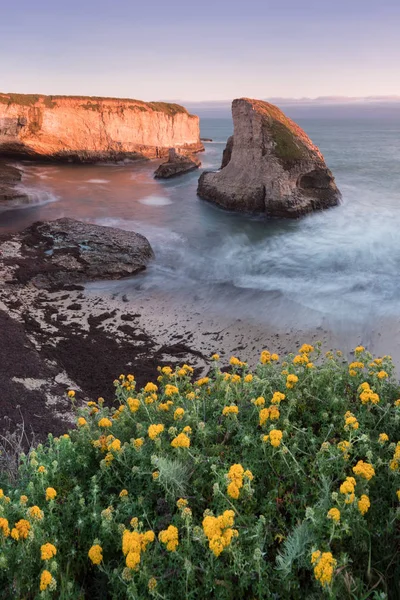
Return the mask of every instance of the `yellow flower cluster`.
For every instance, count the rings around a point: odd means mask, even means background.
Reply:
[[[370,403],[375,404],[379,403],[380,400],[379,395],[372,390],[369,385],[368,382],[365,382],[361,384],[359,389],[361,389],[360,397],[362,404],[366,404]]]
[[[110,419],[106,418],[102,418],[98,423],[98,426],[102,428],[108,428],[112,426],[112,422]]]
[[[126,401],[129,408],[132,413],[137,412],[140,407],[141,401],[137,398],[128,397]]]
[[[78,427],[83,427],[87,425],[87,421],[84,417],[80,417],[77,419],[77,423]]]
[[[233,356],[232,356],[229,361],[230,365],[235,366],[241,367],[246,366],[246,362],[244,362],[240,361],[237,357]]]
[[[359,428],[359,424],[356,417],[349,411],[347,411],[344,416],[345,422],[344,429],[347,430],[351,429],[356,430]]]
[[[333,557],[331,552],[327,552],[321,553],[319,550],[312,553],[311,560],[311,564],[315,564],[314,571],[314,575],[317,581],[319,581],[322,587],[327,587],[331,583],[337,562]]]
[[[49,571],[48,570],[44,570],[41,574],[40,581],[40,589],[41,591],[45,591],[48,587],[54,583],[54,581],[53,577]]]
[[[224,406],[222,413],[224,416],[231,415],[237,415],[239,411],[238,407],[239,406],[235,405]]]
[[[35,520],[42,520],[44,516],[43,512],[37,505],[33,505],[35,506],[30,507],[27,512],[28,516]]]
[[[97,565],[101,563],[103,559],[102,548],[100,545],[96,544],[90,548],[88,552],[88,556],[93,564]]]
[[[298,382],[298,378],[297,376],[293,374],[289,374],[287,377],[286,384],[286,388],[290,389],[294,388],[295,384]]]
[[[327,514],[327,518],[332,520],[335,522],[339,522],[341,517],[341,515],[339,509],[335,508],[331,508],[328,512]]]
[[[170,525],[167,529],[160,532],[158,536],[159,541],[165,544],[167,550],[171,552],[175,552],[179,544],[178,533],[178,529],[174,525]]]
[[[355,494],[354,494],[356,483],[356,482],[355,478],[350,476],[351,477],[346,477],[346,480],[341,484],[340,489],[340,493],[347,496],[345,501],[347,505],[354,502],[355,498]]]
[[[148,427],[148,435],[150,439],[155,440],[164,430],[164,425],[162,424],[153,424]]]
[[[0,517],[0,530],[1,530],[4,537],[8,537],[10,534],[9,522],[8,521],[6,518]]]
[[[278,420],[280,416],[280,412],[278,406],[274,405],[271,405],[270,407],[262,409],[259,414],[259,425],[262,426],[266,423],[268,419],[274,420]]]
[[[377,373],[377,377],[380,379],[385,379],[389,377],[388,373],[386,371],[382,370]]]
[[[244,469],[241,464],[235,464],[230,467],[227,477],[230,482],[227,487],[227,492],[229,496],[235,499],[238,499],[240,494],[240,490],[243,486]]]
[[[208,384],[210,380],[209,379],[208,377],[203,377],[196,381],[195,384],[198,387],[200,387]]]
[[[380,444],[383,444],[389,441],[389,436],[385,433],[380,433],[379,436],[378,440]]]
[[[358,502],[358,508],[361,514],[363,515],[369,510],[370,506],[370,501],[368,496],[364,494],[363,494]]]
[[[272,429],[268,435],[263,436],[263,442],[266,442],[265,443],[269,441],[272,446],[275,447],[279,447],[281,443],[283,432],[280,430]]]
[[[302,354],[309,354],[313,352],[314,351],[314,347],[311,345],[307,344],[303,344],[299,350],[299,353]]]
[[[141,560],[141,553],[145,551],[148,544],[154,541],[155,535],[153,531],[149,530],[144,533],[140,533],[136,531],[131,532],[125,528],[122,535],[122,549],[123,553],[126,558],[126,566],[132,570],[137,568]]]
[[[41,559],[44,560],[49,560],[53,558],[57,553],[57,549],[54,545],[50,543],[47,543],[41,546]]]
[[[358,372],[357,369],[361,371],[364,367],[364,363],[363,363],[359,361],[356,361],[349,364],[349,372],[350,376],[357,376]]]
[[[46,490],[46,500],[53,500],[56,498],[57,494],[56,490],[54,488],[50,487],[49,486]]]
[[[226,510],[223,514],[216,517],[208,515],[204,517],[202,524],[204,533],[208,540],[210,549],[217,558],[222,553],[224,549],[230,545],[233,538],[238,536],[237,530],[233,529],[235,515],[233,510]]]
[[[136,450],[138,450],[143,446],[144,442],[144,438],[137,438],[133,440],[133,445]]]
[[[343,440],[337,444],[338,449],[343,453],[343,456],[344,460],[348,460],[350,455],[349,454],[349,450],[351,449],[352,445],[349,441],[345,440]]]
[[[363,461],[364,460],[359,460],[357,464],[353,467],[353,472],[357,475],[368,480],[369,480],[375,475],[375,471],[372,465]]]
[[[151,382],[148,382],[144,388],[144,392],[149,393],[157,392],[158,390],[158,386]]]
[[[354,351],[355,353],[356,354],[360,354],[364,352],[365,351],[365,347],[361,345],[360,345],[356,347]]]
[[[398,442],[396,446],[394,454],[389,466],[392,471],[398,471],[400,467],[400,442]]]
[[[252,400],[252,403],[256,406],[264,406],[265,402],[265,398],[261,396],[257,398]]]
[[[251,383],[253,380],[253,375],[251,374],[247,374],[244,378],[244,382],[247,383]]]
[[[174,420],[181,420],[183,417],[185,413],[185,410],[181,407],[180,407],[176,409],[174,413]]]
[[[293,364],[296,365],[308,364],[309,363],[309,359],[307,354],[298,354],[300,355],[296,355],[293,360]]]
[[[174,448],[189,448],[190,446],[190,439],[186,433],[182,432],[171,441],[171,446]]]
[[[165,387],[165,396],[169,397],[175,395],[179,393],[179,391],[178,387],[173,385],[167,384]]]
[[[271,402],[273,404],[277,404],[279,405],[281,401],[285,399],[286,395],[278,391],[276,392],[274,392],[272,397]]]

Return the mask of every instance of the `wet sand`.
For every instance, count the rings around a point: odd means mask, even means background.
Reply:
[[[0,286],[0,326],[2,331],[0,394],[0,432],[17,425],[23,419],[28,429],[42,440],[49,432],[57,434],[71,426],[73,415],[65,392],[71,387],[76,390],[80,403],[103,396],[108,404],[113,402],[113,380],[123,373],[134,373],[139,388],[157,377],[157,366],[169,364],[173,366],[185,362],[195,367],[195,376],[205,375],[210,367],[210,355],[219,352],[222,364],[227,364],[231,355],[235,355],[255,366],[261,350],[266,348],[283,356],[296,350],[303,342],[314,343],[321,341],[323,350],[340,349],[349,355],[357,344],[362,343],[377,355],[392,354],[396,366],[400,366],[400,323],[381,321],[367,337],[360,328],[333,331],[322,326],[306,330],[291,325],[283,328],[234,317],[234,312],[224,314],[207,306],[200,309],[197,299],[182,295],[131,292],[123,294],[118,283],[107,287],[108,281],[79,288],[51,292],[37,289],[31,285],[4,283]]]

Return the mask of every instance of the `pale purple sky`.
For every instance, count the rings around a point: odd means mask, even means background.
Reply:
[[[0,91],[55,94],[99,95],[140,98],[146,100],[168,99],[187,100],[221,100],[241,96],[265,98],[275,96],[292,97],[334,95],[356,96],[400,94],[400,0],[249,0],[245,2],[237,0],[163,0],[67,0],[20,0],[16,3],[2,2],[0,13]]]

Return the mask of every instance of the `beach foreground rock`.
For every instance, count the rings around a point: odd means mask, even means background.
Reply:
[[[31,94],[0,94],[0,153],[8,156],[59,161],[89,162],[144,158],[158,158],[167,156],[169,147],[177,148],[182,154],[203,151],[204,147],[200,140],[199,117],[190,114],[184,107],[174,103],[156,102],[143,102],[138,100],[113,98],[66,96],[47,96]]]
[[[224,154],[221,170],[217,172],[204,172],[199,179],[198,196],[214,202],[227,209],[244,212],[263,213],[269,216],[296,218],[312,211],[328,208],[340,204],[340,193],[319,149],[315,146],[303,130],[275,106],[263,101],[241,98],[233,101],[232,108],[234,131],[233,138],[229,139]]]
[[[0,244],[2,268],[11,272],[13,280],[19,283],[32,282],[36,287],[51,289],[61,288],[67,285],[102,279],[116,279],[132,275],[143,270],[154,255],[149,242],[145,237],[137,233],[81,222],[67,217],[53,221],[45,222],[37,222],[20,233],[8,238]]]
[[[163,179],[179,176],[197,169],[201,165],[201,161],[193,155],[189,156],[182,155],[175,151],[172,147],[169,151],[168,161],[160,165],[154,173],[154,178],[165,178]]]

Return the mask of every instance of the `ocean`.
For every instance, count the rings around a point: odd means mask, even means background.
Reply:
[[[63,165],[24,163],[23,187],[30,195],[29,205],[9,207],[0,213],[0,232],[17,231],[38,220],[54,219],[65,216],[140,232],[148,238],[157,258],[144,274],[127,281],[104,283],[97,289],[105,291],[115,290],[136,295],[167,293],[181,302],[186,298],[201,311],[211,311],[259,323],[271,323],[285,327],[310,327],[327,326],[344,331],[357,324],[367,336],[374,331],[380,319],[400,317],[400,242],[400,118],[364,119],[306,119],[297,120],[314,142],[319,146],[343,196],[340,207],[309,215],[296,221],[275,220],[230,213],[199,199],[196,194],[199,171],[165,182],[152,179],[157,162],[95,165]],[[231,119],[201,119],[201,136],[212,138],[201,157],[203,170],[219,168],[226,140],[232,132]]]

